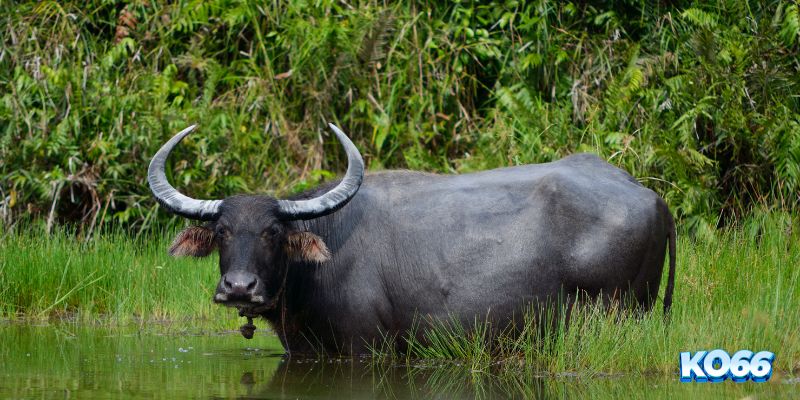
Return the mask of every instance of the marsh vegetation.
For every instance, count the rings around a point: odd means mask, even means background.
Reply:
[[[690,348],[771,349],[778,354],[774,367],[788,374],[800,369],[800,279],[797,216],[762,212],[706,238],[679,235],[677,282],[671,319],[665,320],[657,304],[652,314],[636,315],[589,305],[575,310],[568,330],[562,320],[544,334],[531,323],[523,335],[513,340],[487,342],[480,334],[486,330],[443,323],[424,343],[412,342],[408,354],[395,354],[375,345],[377,359],[393,363],[414,361],[419,359],[460,361],[474,370],[487,370],[499,362],[511,371],[521,367],[550,372],[638,373],[653,372],[668,374],[675,372],[677,354]],[[214,305],[211,300],[219,275],[215,256],[204,259],[172,259],[166,253],[169,235],[156,234],[135,239],[123,234],[101,234],[89,242],[77,243],[73,236],[62,232],[44,236],[43,226],[9,232],[0,244],[0,308],[4,319],[27,321],[55,321],[66,319],[79,322],[144,326],[164,320],[217,330],[235,329],[241,322],[234,311]],[[259,335],[269,334],[261,321]]]

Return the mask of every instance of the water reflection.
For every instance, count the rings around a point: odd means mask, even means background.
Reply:
[[[653,398],[742,398],[750,396],[761,398],[784,398],[798,395],[798,380],[777,376],[768,384],[680,384],[676,376],[604,375],[577,374],[554,376],[544,376],[533,371],[473,371],[466,367],[450,363],[428,363],[411,366],[373,363],[370,359],[338,360],[283,359],[279,343],[274,337],[262,335],[251,341],[245,341],[237,334],[177,334],[169,329],[125,330],[68,325],[39,327],[0,324],[0,398],[60,397],[71,398],[107,398],[112,397],[155,398],[238,398],[246,399],[345,398],[518,398],[537,399],[566,398],[599,399],[640,397]]]
[[[264,386],[255,385],[244,397],[283,398],[322,398],[331,396],[358,399],[387,398],[403,399],[416,398],[499,398],[513,397],[516,392],[524,397],[542,399],[549,398],[545,390],[545,378],[533,377],[523,382],[511,382],[483,372],[472,372],[462,367],[443,364],[436,367],[413,367],[385,365],[374,365],[364,360],[336,360],[324,362],[308,360],[292,360],[283,362]],[[243,376],[254,376],[247,373]]]
[[[438,398],[442,399],[463,398],[491,399],[497,398],[552,399],[578,398],[586,399],[646,398],[650,399],[697,398],[785,398],[797,395],[798,386],[777,380],[771,384],[735,384],[728,382],[721,384],[681,384],[676,377],[625,375],[603,375],[573,374],[557,376],[544,376],[531,371],[511,374],[507,373],[477,372],[452,364],[443,364],[433,367],[417,367],[374,365],[362,360],[351,361],[283,360],[272,376],[259,381],[254,373],[245,371],[240,380],[243,391],[237,398],[250,399],[262,398],[281,399],[346,398],[359,399],[385,398],[394,399]]]

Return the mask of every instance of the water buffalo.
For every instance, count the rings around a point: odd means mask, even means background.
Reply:
[[[170,250],[171,255],[203,257],[217,249],[221,275],[213,301],[239,309],[243,315],[266,317],[289,353],[365,353],[378,339],[409,333],[423,315],[427,320],[453,320],[471,324],[478,318],[490,318],[496,326],[509,323],[532,304],[553,301],[579,293],[609,301],[621,299],[639,309],[651,310],[657,296],[668,243],[669,273],[663,303],[665,313],[670,309],[674,278],[675,226],[665,201],[625,172],[590,154],[576,154],[551,163],[518,166],[460,175],[443,175],[406,171],[388,171],[365,175],[361,153],[338,127],[330,125],[348,156],[348,169],[343,179],[284,200],[262,195],[239,195],[220,200],[196,200],[179,193],[166,179],[165,164],[171,151],[195,126],[180,131],[157,152],[149,166],[148,179],[153,195],[166,210],[181,216],[207,223],[190,227],[178,234]]]

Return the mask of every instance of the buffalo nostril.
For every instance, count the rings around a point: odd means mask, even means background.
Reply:
[[[227,273],[222,277],[220,285],[220,291],[228,295],[239,296],[249,296],[255,294],[256,291],[259,284],[259,279],[255,274],[243,271],[234,271]]]

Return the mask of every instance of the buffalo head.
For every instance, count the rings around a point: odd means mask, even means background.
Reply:
[[[334,212],[349,202],[359,189],[363,178],[364,166],[362,158],[356,147],[340,129],[331,124],[330,126],[343,146],[348,158],[348,167],[345,177],[333,188],[315,197],[298,200],[276,199],[268,196],[252,195],[239,195],[220,200],[197,200],[181,194],[166,180],[165,163],[173,148],[186,136],[195,129],[194,125],[181,131],[160,148],[151,161],[148,172],[149,185],[154,196],[162,206],[172,213],[195,220],[206,221],[203,225],[190,226],[178,234],[169,250],[171,255],[203,257],[215,250],[219,252],[220,279],[214,297],[215,302],[245,310],[270,309],[282,289],[288,266],[292,262],[323,263],[331,256],[322,238],[312,233],[295,229],[291,221],[317,218]]]

